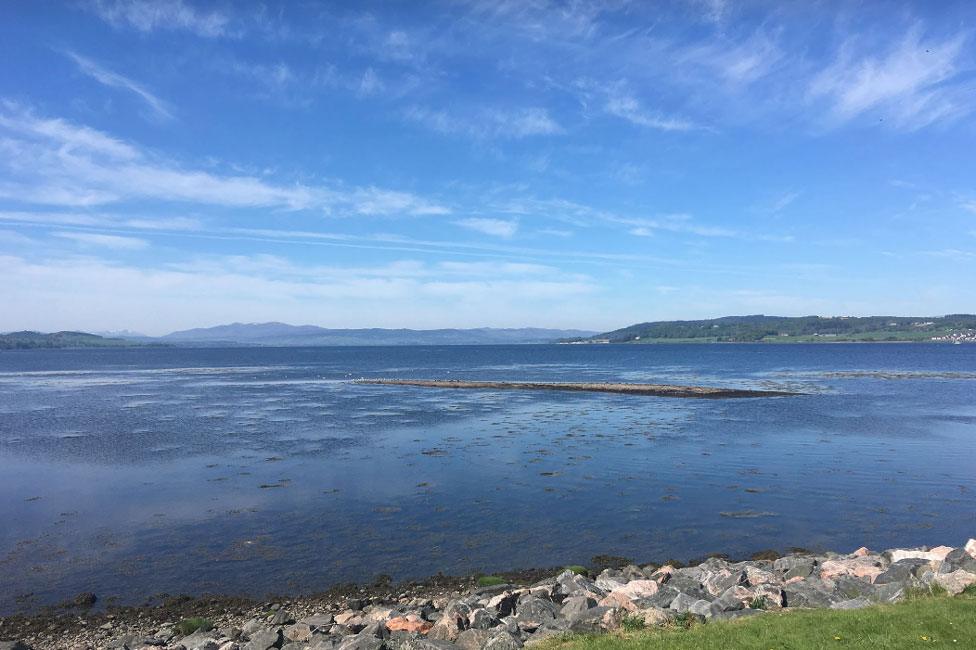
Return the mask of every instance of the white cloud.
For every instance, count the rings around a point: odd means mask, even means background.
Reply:
[[[66,53],[78,66],[81,71],[105,86],[122,89],[134,94],[147,104],[155,116],[167,120],[172,119],[173,115],[167,104],[139,84],[124,76],[107,69],[87,58],[70,51]]]
[[[826,100],[829,104],[832,118],[836,123],[843,123],[868,113],[906,129],[917,129],[941,120],[957,117],[971,110],[969,98],[959,96],[959,89],[949,83],[959,71],[965,37],[961,35],[942,41],[922,40],[920,26],[916,26],[884,53],[859,55],[855,53],[856,46],[853,40],[845,43],[835,61],[812,79],[808,92],[809,98]]]
[[[622,81],[607,83],[586,78],[575,80],[573,87],[575,91],[580,93],[585,105],[595,99],[602,103],[602,109],[606,114],[623,119],[638,126],[664,131],[690,131],[701,127],[686,119],[646,109],[628,88],[626,83]]]
[[[479,109],[467,113],[451,112],[444,110],[434,110],[415,106],[406,110],[405,117],[430,129],[445,134],[460,135],[480,139],[495,138],[514,139],[563,133],[563,128],[551,117],[546,109],[536,107],[517,109]]]
[[[469,218],[460,220],[454,222],[456,225],[492,236],[507,238],[514,236],[518,229],[518,221],[487,218]]]
[[[29,262],[21,257],[0,255],[0,275],[6,283],[5,298],[19,309],[0,311],[0,331],[28,328],[50,331],[61,329],[103,330],[107,327],[137,329],[154,335],[189,327],[236,321],[263,321],[309,322],[332,327],[409,327],[550,326],[567,322],[581,312],[579,296],[593,294],[598,288],[590,279],[519,265],[460,267],[425,264],[409,260],[371,267],[344,267],[300,266],[272,256],[209,258],[189,263],[152,268],[123,265],[85,256]]]
[[[385,89],[385,85],[372,67],[366,69],[361,78],[357,91],[360,96],[372,96],[380,93]]]
[[[97,15],[115,27],[128,27],[144,32],[150,32],[158,30],[179,30],[188,31],[204,37],[216,37],[227,35],[229,31],[230,16],[217,11],[202,11],[180,0],[95,0],[90,5]]]
[[[666,116],[645,110],[637,99],[629,95],[615,94],[608,98],[605,108],[606,112],[640,126],[666,131],[688,131],[696,128],[695,124],[683,119]]]
[[[143,239],[123,236],[100,234],[85,232],[61,231],[52,233],[54,236],[74,241],[81,244],[120,250],[140,250],[149,247],[149,242]]]
[[[0,105],[0,167],[9,172],[0,184],[0,196],[39,205],[90,206],[133,200],[152,200],[238,207],[268,207],[292,210],[316,209],[331,214],[389,215],[393,214],[432,215],[449,213],[447,207],[409,193],[373,187],[355,188],[312,186],[301,184],[274,184],[255,176],[223,175],[181,167],[100,132],[58,119],[40,118],[9,103]]]

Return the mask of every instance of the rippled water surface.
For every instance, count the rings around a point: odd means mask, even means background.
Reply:
[[[399,578],[587,562],[598,553],[646,561],[719,552],[742,556],[762,549],[879,547],[960,542],[976,531],[976,345],[826,345],[514,346],[369,348],[39,350],[0,352],[0,612],[57,602],[83,590],[136,603],[151,594],[216,592],[255,595],[317,591],[339,582],[371,580],[384,573]],[[694,400],[606,394],[457,390],[352,384],[356,377],[394,377],[647,382],[798,390],[804,396],[737,400]]]

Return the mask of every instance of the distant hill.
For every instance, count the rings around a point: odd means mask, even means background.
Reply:
[[[930,341],[935,340],[967,342],[976,342],[976,315],[959,314],[935,317],[900,317],[882,316],[860,317],[823,317],[819,316],[787,317],[759,315],[733,316],[704,320],[678,321],[662,321],[642,323],[570,342],[593,343],[744,342]]]
[[[297,326],[275,322],[250,324],[236,323],[174,332],[154,340],[181,345],[239,344],[265,346],[447,345],[522,344],[556,342],[563,339],[593,336],[593,331],[532,328],[504,329],[490,328],[417,330],[407,329],[330,329],[309,325]]]
[[[68,348],[115,347],[126,347],[140,344],[132,341],[116,338],[108,338],[83,332],[65,331],[50,333],[43,333],[31,331],[20,331],[0,335],[0,349]]]

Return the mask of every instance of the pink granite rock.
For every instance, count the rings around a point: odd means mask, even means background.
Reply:
[[[620,608],[632,612],[638,609],[631,598],[618,589],[612,592],[598,602],[599,606],[603,607]]]
[[[864,556],[855,558],[845,559],[827,560],[823,562],[820,568],[820,578],[829,579],[845,575],[866,579],[872,583],[884,570],[880,565],[880,561],[872,556]]]
[[[643,580],[634,580],[619,588],[614,590],[611,594],[622,594],[631,600],[639,598],[647,598],[656,594],[659,589],[659,583],[654,580],[645,579]]]
[[[425,634],[431,629],[432,624],[426,621],[418,620],[411,620],[411,618],[420,618],[407,616],[408,617],[396,617],[386,621],[385,625],[390,632],[397,631]]]
[[[937,574],[933,581],[948,592],[953,595],[959,594],[967,587],[976,583],[976,574],[971,573],[961,569],[945,574]]]

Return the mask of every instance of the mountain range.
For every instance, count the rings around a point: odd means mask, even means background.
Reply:
[[[178,331],[159,337],[149,337],[125,331],[112,333],[110,338],[82,332],[58,332],[50,334],[29,331],[0,334],[0,349],[29,348],[156,346],[210,347],[227,346],[361,346],[430,345],[480,345],[562,343],[592,343],[765,342],[824,342],[919,341],[976,342],[976,315],[958,314],[930,317],[879,316],[861,317],[829,317],[817,316],[789,317],[758,315],[734,316],[703,320],[646,322],[599,334],[591,331],[535,328],[513,328],[434,329],[430,330],[367,328],[359,329],[332,329],[309,325],[296,326],[278,322],[258,323],[237,323]]]

